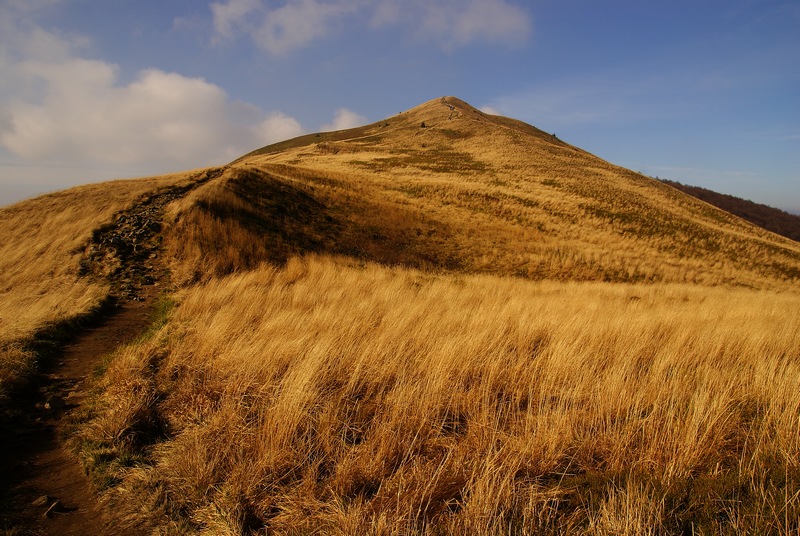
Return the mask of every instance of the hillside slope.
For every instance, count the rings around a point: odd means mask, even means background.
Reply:
[[[343,131],[308,135],[256,150],[223,168],[130,183],[113,203],[83,204],[74,191],[40,218],[73,217],[78,224],[70,241],[51,228],[53,250],[35,270],[15,269],[35,281],[17,291],[33,304],[50,291],[57,300],[92,284],[93,293],[71,315],[103,298],[136,259],[123,248],[96,249],[111,222],[138,222],[135,209],[164,188],[186,187],[162,205],[148,242],[172,279],[159,319],[143,337],[114,351],[71,440],[118,515],[118,528],[148,527],[167,534],[569,534],[792,533],[800,528],[800,445],[796,420],[800,385],[800,246],[656,181],[617,167],[520,121],[485,114],[448,96],[371,125]],[[5,235],[37,212],[31,201],[3,214]],[[14,340],[52,317],[34,314]],[[64,264],[58,289],[48,290],[46,279]],[[38,234],[16,238],[14,251],[25,251]],[[3,280],[7,294],[23,276]]]
[[[0,533],[81,534],[106,532],[102,510],[96,507],[96,498],[82,468],[76,466],[74,454],[63,449],[62,439],[74,432],[70,424],[88,392],[84,380],[98,366],[103,355],[125,340],[132,340],[148,322],[153,297],[162,288],[155,285],[162,272],[154,267],[158,262],[160,215],[162,206],[215,175],[214,169],[168,176],[85,186],[44,196],[0,210],[0,432]]]
[[[186,187],[203,174],[199,172],[136,180],[117,181],[83,186],[43,196],[0,209],[0,348],[0,403],[8,395],[13,386],[34,370],[36,358],[29,347],[38,332],[85,314],[101,305],[109,297],[110,285],[104,278],[81,276],[86,262],[86,250],[95,234],[136,203],[166,189]],[[104,270],[109,273],[115,270],[115,259],[108,258]]]
[[[263,195],[263,184],[276,184],[314,202],[342,226],[333,243],[318,243],[312,248],[419,267],[456,268],[463,271],[514,275],[536,279],[671,282],[685,282],[775,288],[795,283],[800,277],[800,246],[751,225],[650,178],[613,165],[519,121],[484,114],[457,99],[445,96],[375,124],[349,130],[305,136],[260,149],[233,163],[227,192],[237,199],[232,206]],[[217,217],[223,196],[216,194]]]

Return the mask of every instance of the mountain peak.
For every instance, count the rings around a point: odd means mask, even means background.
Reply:
[[[308,134],[273,144],[254,151],[240,158],[237,162],[251,157],[279,152],[294,148],[304,147],[315,144],[363,140],[378,136],[384,141],[402,141],[419,134],[419,129],[442,128],[447,129],[449,136],[467,137],[476,133],[474,126],[468,126],[473,122],[492,123],[497,124],[506,119],[485,114],[464,101],[452,96],[443,96],[423,103],[391,117],[367,125],[336,131]],[[533,127],[515,121],[529,129]],[[458,122],[465,119],[467,122]]]
[[[462,118],[478,120],[483,120],[490,117],[459,98],[451,96],[444,96],[439,98],[428,101],[399,114],[396,118],[407,119],[411,118],[426,121],[426,127],[429,121],[435,124],[445,121],[449,121]]]
[[[430,100],[417,106],[412,108],[404,113],[413,113],[422,111],[431,112],[437,112],[444,111],[448,112],[473,113],[482,113],[466,102],[456,97],[450,96],[443,96],[438,98]]]

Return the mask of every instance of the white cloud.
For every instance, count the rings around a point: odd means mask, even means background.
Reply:
[[[292,138],[304,133],[305,131],[297,120],[279,111],[271,112],[257,127],[256,130],[265,145]]]
[[[327,34],[330,28],[344,15],[354,12],[363,4],[363,0],[289,0],[282,6],[272,9],[267,8],[262,0],[229,0],[224,3],[211,3],[214,27],[218,35],[229,39],[234,38],[239,31],[246,33],[262,48],[271,54],[279,56],[303,47]]]
[[[296,120],[280,112],[267,113],[256,106],[232,100],[222,88],[205,80],[155,69],[142,70],[130,83],[120,83],[118,69],[114,64],[79,57],[74,54],[75,45],[40,29],[14,39],[0,38],[7,53],[0,63],[0,99],[0,146],[5,149],[6,162],[13,161],[15,166],[46,166],[81,167],[112,166],[141,169],[142,174],[224,163],[260,146],[301,134],[304,130]]]
[[[211,4],[215,33],[213,40],[235,39],[239,33],[244,33],[269,54],[279,56],[306,46],[326,36],[348,19],[349,29],[366,20],[371,27],[401,26],[416,39],[436,42],[446,49],[451,49],[475,42],[517,44],[527,40],[533,24],[527,11],[505,0],[286,0],[280,7],[269,9],[263,0],[228,0]]]
[[[228,0],[228,3],[212,3],[210,7],[212,11],[213,17],[214,30],[223,37],[230,38],[234,37],[235,29],[244,25],[248,17],[254,12],[260,11],[261,5],[260,0]]]
[[[255,36],[257,43],[270,52],[276,54],[283,54],[293,49],[302,47],[315,40],[326,35],[330,27],[340,17],[355,10],[358,3],[349,0],[330,2],[324,2],[316,0],[296,0],[274,10],[267,12],[264,22]]]
[[[367,119],[357,113],[345,108],[341,108],[336,111],[332,122],[321,126],[320,131],[324,132],[348,129],[363,125],[367,123]]]
[[[400,24],[415,28],[414,32],[419,37],[441,43],[444,47],[449,49],[466,45],[473,42],[516,44],[522,43],[529,37],[532,27],[530,16],[525,10],[505,0],[382,0],[373,20],[373,24],[379,26]]]
[[[74,58],[64,63],[27,62],[20,66],[20,71],[45,83],[44,98],[39,102],[20,102],[6,110],[5,128],[0,139],[5,146],[16,154],[29,159],[50,159],[128,164],[139,162],[157,163],[174,168],[224,162],[262,144],[301,133],[302,129],[297,121],[281,114],[266,115],[254,106],[232,101],[221,88],[204,80],[153,69],[140,72],[134,81],[126,85],[118,84],[116,67],[103,62]]]

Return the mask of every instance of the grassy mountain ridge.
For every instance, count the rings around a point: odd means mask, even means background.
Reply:
[[[148,334],[111,356],[74,440],[87,467],[120,513],[120,528],[130,524],[169,534],[571,534],[792,533],[800,528],[800,445],[796,420],[800,387],[800,246],[656,181],[620,168],[522,122],[482,113],[454,97],[443,97],[365,127],[297,138],[254,151],[221,169],[126,183],[130,190],[92,186],[100,199],[113,193],[115,201],[80,204],[83,218],[74,218],[78,196],[41,213],[49,220],[74,219],[78,228],[28,275],[39,284],[62,265],[64,284],[41,292],[57,302],[88,281],[79,272],[92,230],[122,220],[154,192],[176,185],[194,186],[166,206],[157,231],[160,261],[171,271],[171,291],[161,318]],[[0,211],[3,234],[11,235],[22,220]],[[21,234],[12,249],[34,256],[33,239]],[[36,217],[37,204],[20,204],[27,219]],[[18,292],[37,304],[37,295],[20,285]],[[19,281],[2,275],[7,294]],[[111,283],[95,280],[99,298]],[[30,327],[51,317],[31,316]],[[108,266],[122,262],[109,250]]]
[[[797,275],[798,245],[779,239],[726,214],[678,193],[659,182],[608,163],[522,122],[487,115],[450,96],[429,102],[379,123],[331,134],[332,138],[303,137],[279,146],[269,146],[234,162],[232,169],[275,170],[294,185],[313,188],[333,203],[357,191],[356,203],[372,202],[407,213],[408,218],[427,218],[447,223],[448,235],[469,258],[462,263],[467,270],[506,273],[535,278],[624,281],[680,281],[767,286],[776,278],[790,283]],[[420,235],[431,230],[418,228]]]

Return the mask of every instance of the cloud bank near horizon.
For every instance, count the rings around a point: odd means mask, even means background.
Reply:
[[[4,38],[5,61],[0,62],[0,78],[9,82],[3,84],[4,103],[0,113],[0,141],[5,148],[22,159],[43,162],[93,163],[126,165],[144,161],[154,168],[173,168],[225,162],[260,144],[267,144],[301,134],[305,131],[297,120],[277,110],[265,111],[254,105],[231,99],[224,89],[203,79],[157,69],[146,69],[138,72],[130,82],[121,82],[118,65],[80,57],[80,38],[66,39],[35,26],[29,31],[16,31],[16,39]]]

